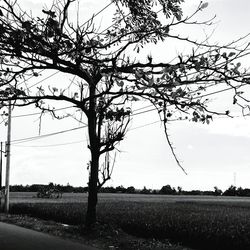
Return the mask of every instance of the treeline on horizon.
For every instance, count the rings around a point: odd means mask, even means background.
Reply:
[[[238,187],[232,185],[227,189],[223,192],[222,190],[215,186],[213,191],[206,191],[196,190],[186,191],[179,187],[175,188],[168,185],[163,186],[160,190],[153,189],[149,189],[145,187],[145,185],[143,189],[135,189],[132,185],[126,188],[121,185],[116,187],[102,187],[99,192],[102,193],[111,193],[144,194],[148,194],[183,195],[200,195],[223,196],[239,196],[250,197],[250,189],[246,188]],[[54,188],[63,193],[84,193],[88,192],[88,187],[75,187],[68,184],[64,185],[50,183],[47,185],[40,184],[24,185],[14,185],[10,186],[10,192],[39,192],[43,188]]]

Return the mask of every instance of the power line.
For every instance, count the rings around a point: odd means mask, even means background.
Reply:
[[[52,133],[39,136],[25,138],[13,140],[12,142],[15,142],[15,144],[20,143],[25,141],[29,141],[39,139],[50,136],[59,134],[68,132],[87,127],[87,125],[84,126],[75,128],[67,130],[60,131]],[[216,94],[225,91],[231,90],[231,88],[228,88],[214,92],[201,96],[200,96],[196,98],[201,98],[205,96]],[[134,116],[150,112],[157,110],[154,108],[152,109],[146,110],[132,114],[130,115],[133,116]],[[144,106],[143,108],[138,109],[136,110],[141,110],[145,108]],[[172,104],[167,105],[170,106],[174,104]]]
[[[199,96],[192,98],[195,99],[202,98],[208,96],[216,94],[230,90],[232,90],[232,87],[228,87],[230,88],[227,88],[213,92]],[[41,114],[41,112],[37,112],[35,113],[24,114],[20,115],[12,116],[12,118],[16,118],[30,116]],[[153,104],[152,104],[139,108],[133,110],[135,111],[139,111],[153,106]],[[76,106],[71,106],[67,107],[55,109],[52,111],[58,111],[71,108],[73,108]],[[140,112],[132,114],[132,116],[139,115],[139,114],[148,112],[156,110],[154,109],[156,108],[148,110],[147,110],[144,112]],[[241,88],[242,87],[246,85],[247,84],[242,84]],[[169,104],[168,107],[173,105],[175,104]]]
[[[57,144],[41,145],[15,145],[15,144],[12,146],[19,147],[30,147],[34,148],[38,147],[36,148],[50,147],[65,146],[75,144],[82,143],[86,141],[87,140],[79,140],[81,141],[76,141],[65,143]]]
[[[47,137],[56,135],[69,132],[77,130],[84,128],[88,127],[86,126],[88,125],[84,126],[83,126],[70,129],[66,130],[64,130],[52,133],[45,134],[43,135],[30,137],[17,139],[11,141],[11,144],[17,144],[21,143],[35,140],[45,138]]]
[[[111,2],[95,14],[94,14],[92,18],[88,19],[85,23],[80,26],[81,27],[88,23],[89,21],[97,16],[111,5],[112,5],[112,2]],[[48,79],[60,72],[58,71],[48,76],[36,83],[32,85],[27,89],[29,89]],[[30,114],[17,116],[13,116],[13,118],[20,117],[24,117],[26,116],[40,114],[40,112],[38,113]],[[133,115],[136,115],[147,112],[155,110],[153,109],[148,111],[136,113]],[[109,28],[104,29],[101,33],[102,33],[114,25],[115,24],[113,24],[108,27]],[[139,109],[138,110],[144,109],[151,106],[147,106]],[[121,19],[121,20],[128,16],[129,14],[128,14]],[[31,76],[28,80],[32,78],[35,76]],[[162,9],[157,12],[158,13],[163,10]],[[40,73],[46,69],[44,69],[39,72]],[[22,83],[25,82],[24,80]],[[209,95],[208,93],[207,95]],[[205,94],[204,96],[206,96]],[[136,109],[135,111],[137,111]]]
[[[213,95],[224,92],[231,90],[232,90],[232,87],[229,87],[221,90],[219,90],[206,94],[194,97],[192,98],[195,99],[200,99],[207,96]],[[150,112],[156,110],[154,107],[153,109],[151,109],[144,111],[138,112],[131,115],[134,116],[145,113]],[[141,108],[139,108],[134,111],[139,111],[152,106],[154,105],[149,105]],[[175,104],[168,104],[167,107],[173,106]],[[242,87],[246,85],[248,84],[246,83],[245,83],[240,86]]]
[[[29,89],[39,84],[40,83],[41,83],[55,75],[59,73],[57,70],[56,72],[55,72],[52,74],[39,81],[32,85],[27,88]],[[39,73],[43,72],[45,69],[44,69],[39,72]],[[23,82],[18,84],[18,85],[24,83],[24,80]],[[29,80],[33,77],[35,76],[33,76],[28,79]]]
[[[155,124],[161,122],[161,120],[157,120],[159,121],[156,121],[149,123],[139,126],[132,128],[128,131],[128,132],[142,128]]]
[[[68,132],[83,128],[85,128],[88,126],[86,125],[84,126],[83,126],[67,130],[60,131],[48,134],[37,136],[25,138],[13,140],[11,141],[14,142],[16,144],[21,143],[25,141],[25,142],[32,141],[38,139],[40,139],[46,137],[55,135]],[[130,115],[132,116],[140,115],[142,114],[154,111],[156,110],[154,107],[153,109],[146,110],[136,113]],[[170,104],[169,106],[171,106]]]
[[[25,138],[20,139],[12,140],[12,144],[14,141],[14,147],[15,145],[16,144],[25,143],[31,141],[44,138],[47,137],[56,135],[69,132],[83,128],[85,128],[88,126],[86,125],[84,126],[83,126],[71,129],[60,131],[43,135]],[[27,147],[46,147],[61,146],[78,143],[83,142],[85,141],[83,140],[79,141],[77,141],[68,143],[58,144],[49,145],[39,146],[24,146]],[[161,120],[157,120],[159,121],[156,121],[139,126],[131,129],[129,130],[132,131],[141,128],[161,122]],[[150,112],[155,111],[155,109],[151,109],[140,112],[130,115],[133,116],[138,115]],[[179,119],[175,120],[170,120],[170,122],[175,121],[186,121],[186,119]],[[224,89],[224,91],[228,90],[229,89]],[[146,107],[141,108],[142,109]],[[138,108],[137,110],[139,110]]]
[[[72,131],[77,129],[86,128],[87,126],[88,125],[80,127],[79,127],[67,130],[55,132],[56,133],[52,133],[39,136],[24,138],[11,141],[14,142],[16,144],[24,142],[26,142],[34,140],[39,139],[50,136],[55,135]],[[203,98],[203,97],[219,93],[233,89],[231,88],[226,88],[221,90],[220,90],[210,93],[201,96],[193,97],[196,98]],[[157,110],[154,108],[152,109],[146,110],[132,114],[130,115],[133,116],[134,116],[150,112]],[[150,105],[151,106],[147,106],[137,109],[136,110],[138,111],[146,108],[152,106]],[[27,116],[32,115],[34,114],[26,114],[21,116]],[[170,104],[167,106],[171,106],[174,104]],[[70,108],[68,107],[64,108],[61,108],[63,109]],[[146,126],[148,125],[142,125],[142,127]],[[243,84],[242,86],[246,85],[247,84]],[[60,110],[62,110],[61,109],[57,109]],[[153,123],[155,123],[154,121]],[[151,122],[150,124],[152,124]],[[134,130],[133,128],[132,130]]]
[[[230,90],[234,89],[231,87],[229,87],[227,88],[213,92],[199,96],[192,98],[195,99],[202,98],[208,96],[216,94]],[[243,84],[239,87],[242,87],[248,84],[246,83]]]
[[[11,144],[17,144],[31,141],[44,138],[47,137],[56,135],[73,131],[80,129],[85,128],[88,126],[86,125],[84,126],[78,127],[66,130],[59,131],[52,133],[36,136],[23,138],[17,139],[11,141]],[[131,115],[133,116],[138,115],[144,113],[150,112],[156,109],[150,109],[152,110],[148,110],[141,112],[133,114]],[[15,116],[15,118],[20,117],[24,117],[34,115],[40,113],[31,113],[33,114],[28,114],[17,116]],[[57,109],[60,110],[65,109],[71,107],[64,107],[66,108]]]
[[[77,130],[84,128],[88,127],[87,126],[87,125],[79,127],[78,127],[66,130],[56,132],[52,133],[50,133],[38,136],[29,137],[17,139],[11,141],[12,146],[14,144],[18,144],[31,141],[44,138],[47,137],[48,137],[60,134],[69,132]],[[137,115],[139,114],[149,112],[154,110],[146,110],[148,111],[144,111],[133,115]]]
[[[97,16],[114,3],[112,2],[108,4],[95,14],[81,25],[80,27],[82,27],[89,22],[89,21]],[[30,86],[29,89],[48,79],[57,74],[58,73],[60,72],[58,71],[54,73],[38,82]],[[115,24],[112,24],[101,32],[102,33],[107,30]],[[196,98],[199,98],[207,96],[214,94],[212,93],[208,94],[198,97],[194,97]],[[218,93],[232,89],[230,88],[227,89],[215,92],[214,93]],[[124,16],[121,20],[128,16],[129,15],[130,15],[130,13]],[[22,83],[28,81],[26,80],[22,82],[18,84],[18,85]],[[161,12],[162,10],[161,8],[157,13]],[[42,72],[46,69],[44,69],[39,72],[40,73]],[[35,76],[31,76],[28,80],[32,78],[33,77]],[[72,31],[71,34],[73,33]],[[135,115],[137,115],[136,113]]]
[[[22,138],[14,140],[11,141],[11,144],[14,145],[22,143],[30,142],[31,141],[41,139],[52,136],[56,135],[73,131],[88,127],[87,126],[87,125],[79,127],[78,127],[66,130],[56,132],[42,135],[38,136],[37,136]],[[148,112],[155,110],[156,109],[150,109],[152,110],[148,110],[134,114],[132,114],[132,116],[137,115]],[[138,128],[143,127],[156,123],[157,122],[155,122],[144,125],[131,129],[134,130]],[[84,141],[78,141],[76,142],[72,142],[71,144],[82,142]],[[62,144],[55,144],[55,146],[59,146]],[[66,144],[68,143],[64,144],[62,145],[68,145]],[[33,146],[36,147],[40,147],[38,146]],[[48,146],[52,146],[54,145],[50,145]],[[28,147],[33,147],[31,146],[30,146]]]
[[[41,112],[35,112],[37,113],[32,113],[17,115],[11,117],[13,118],[18,118],[30,116],[39,115],[41,114]],[[71,108],[73,108],[76,106],[70,106],[68,107],[61,108],[55,109],[51,110],[53,111],[59,111]]]
[[[135,111],[133,112],[137,111],[148,108],[153,106],[153,104],[151,104],[149,105],[132,110]]]
[[[18,144],[25,143],[30,141],[32,140],[23,140],[25,141],[21,141],[16,143],[15,142],[13,146],[18,147],[38,147],[36,148],[51,147],[64,146],[81,143],[88,141],[86,140],[74,141],[72,142],[56,144],[42,145],[15,145]],[[156,121],[148,123],[129,129],[129,131],[128,132],[139,129],[152,125],[158,123],[162,122],[163,121],[159,120],[157,121]],[[178,121],[188,121],[185,119],[177,119],[173,120],[169,120],[169,122]],[[55,133],[47,135],[45,136],[52,136],[55,134],[59,134],[59,132]],[[66,130],[68,131],[59,131],[62,132],[71,132],[71,130]],[[40,137],[38,136],[33,140],[40,139]],[[83,126],[85,127],[78,127],[80,128],[78,129],[88,127],[87,126]],[[148,112],[153,111],[151,110],[147,110],[149,111],[145,111],[145,113]],[[226,117],[217,117],[220,118],[228,118]],[[79,128],[75,128],[77,129]]]
[[[131,116],[134,116],[146,113],[151,112],[156,110],[156,108],[152,108],[154,109],[151,109],[139,112],[135,113],[132,113]]]
[[[19,147],[32,147],[36,148],[37,146],[37,148],[50,147],[65,146],[75,144],[82,143],[86,141],[87,140],[79,140],[81,141],[76,141],[65,143],[57,144],[41,145],[16,145],[17,143],[12,146]],[[146,124],[136,127],[133,128],[128,131],[131,131],[135,130],[145,127],[161,122],[159,119],[158,121],[156,121]],[[22,143],[24,142],[19,142]]]

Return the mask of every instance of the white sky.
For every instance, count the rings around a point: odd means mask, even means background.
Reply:
[[[138,129],[132,129],[158,120],[157,113],[151,112],[135,117],[131,125],[131,130],[119,147],[122,153],[118,155],[112,179],[107,185],[119,186],[118,185],[153,188],[158,189],[167,184],[175,187],[180,186],[187,190],[193,189],[212,190],[215,185],[224,190],[234,183],[234,173],[236,173],[236,185],[250,188],[250,118],[245,118],[225,119],[227,118],[216,119],[210,125],[196,124],[184,121],[176,122],[169,125],[169,132],[177,154],[188,174],[187,176],[180,170],[174,160],[164,135],[163,127],[158,123]],[[86,186],[88,180],[87,163],[90,159],[86,141],[87,137],[86,128],[67,133],[29,142],[11,145],[11,184],[27,184],[52,182],[62,184],[69,184],[77,186]],[[216,29],[211,40],[225,43],[249,32],[250,15],[249,17],[250,4],[249,0],[209,0],[209,7],[198,16],[203,20],[216,14],[218,23],[208,30]],[[39,135],[39,115],[12,119],[12,140]],[[54,120],[49,117],[42,120],[41,134],[51,133],[77,127],[82,125],[70,118],[60,121]],[[107,4],[108,0],[97,1],[81,1],[79,18],[84,21]],[[33,16],[51,1],[38,1],[21,0],[20,4],[23,9],[32,9]],[[155,48],[150,48],[156,56],[163,56],[166,46],[173,47],[172,53],[177,51],[172,43],[162,44]],[[97,20],[105,26],[110,21],[112,8],[108,8]],[[30,107],[13,110],[13,116],[30,113],[39,111]],[[189,12],[200,2],[196,0],[188,0],[184,10]],[[217,105],[225,104],[226,96],[219,96],[212,96]],[[55,82],[60,82],[65,79],[57,75],[50,79],[52,87]],[[2,141],[6,141],[6,128],[2,124],[0,128]],[[189,35],[199,36],[204,35],[204,31],[200,28]],[[55,144],[63,144],[78,141],[82,142],[67,145],[55,146]],[[66,103],[61,106],[71,106]],[[145,107],[148,104],[140,104]],[[35,84],[36,79],[32,79]]]

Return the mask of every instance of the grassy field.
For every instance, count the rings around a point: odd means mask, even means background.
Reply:
[[[211,204],[224,204],[236,206],[241,205],[246,206],[250,206],[250,197],[243,197],[211,196],[201,196],[193,195],[195,196],[177,195],[165,195],[131,194],[124,194],[116,193],[112,194],[106,193],[100,193],[98,197],[100,202],[114,202],[123,201],[146,202],[153,203],[158,202],[162,203],[162,202],[166,203],[191,202],[200,202],[202,203],[211,202]],[[62,199],[49,199],[51,198],[45,199],[37,198],[35,192],[10,192],[10,202],[13,203],[56,203],[78,203],[87,202],[87,193],[64,193]]]
[[[191,196],[140,195],[116,194],[100,194],[98,208],[98,220],[104,223],[108,223],[118,226],[128,233],[134,235],[146,238],[165,239],[170,239],[175,242],[181,242],[185,245],[199,249],[250,249],[250,198],[230,197]],[[84,215],[86,208],[87,194],[64,194],[62,199],[40,199],[36,198],[35,193],[11,193],[11,212],[18,214],[27,214],[44,219],[50,219],[61,223],[72,224],[76,225],[80,223],[84,223]]]

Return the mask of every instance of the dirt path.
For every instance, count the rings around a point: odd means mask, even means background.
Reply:
[[[49,235],[44,233],[38,232],[18,226],[0,222],[0,249],[3,250],[45,250],[43,249],[50,250],[97,250],[97,248],[90,247],[82,244],[73,242],[69,240],[64,240],[54,236]]]

